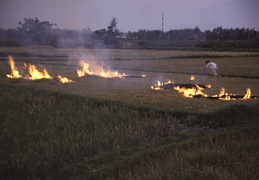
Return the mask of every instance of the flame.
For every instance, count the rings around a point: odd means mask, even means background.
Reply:
[[[210,85],[205,85],[206,87],[210,89],[212,86]]]
[[[60,82],[63,83],[68,83],[73,82],[73,81],[65,77],[63,77],[60,75],[57,76],[57,77]]]
[[[217,97],[222,100],[231,100],[230,94],[225,92],[225,88],[223,87],[222,87],[219,94],[218,95],[214,95],[211,97]]]
[[[24,68],[28,69],[29,77],[30,80],[41,79],[53,79],[49,74],[45,68],[42,69],[42,71],[38,70],[36,66],[31,64],[28,64],[24,63]],[[20,78],[22,77],[17,69],[16,65],[15,67],[15,62],[12,56],[9,56],[9,62],[11,69],[11,74],[7,74],[7,77],[10,78]],[[57,77],[60,82],[63,83],[68,83],[73,82],[73,81],[65,77],[58,75]]]
[[[77,69],[77,70],[78,77],[81,77],[87,75],[94,75],[103,77],[108,78],[113,78],[117,77],[122,78],[125,76],[128,76],[125,73],[121,74],[120,73],[116,71],[112,71],[106,70],[102,67],[97,67],[97,70],[94,71],[90,69],[90,64],[85,62],[86,61],[80,60],[79,63],[79,67],[80,65],[81,69]]]
[[[79,77],[85,76],[85,74],[92,75],[93,75],[93,72],[89,69],[90,65],[90,64],[87,63],[82,60],[79,61],[79,67],[80,65],[81,69],[77,69],[78,78]]]
[[[247,88],[246,93],[243,98],[243,100],[248,99],[251,97],[251,89],[249,88]]]
[[[28,69],[29,77],[30,80],[43,79],[52,79],[52,77],[50,76],[45,68],[42,69],[42,73],[40,70],[39,71],[35,65],[29,64],[24,63],[24,68],[27,68]]]
[[[222,87],[220,92],[218,96],[221,97],[224,95],[225,95],[225,88]]]
[[[179,93],[183,93],[184,98],[185,97],[192,98],[195,96],[198,96],[199,95],[203,97],[207,97],[207,94],[204,94],[202,91],[205,89],[201,87],[200,88],[197,84],[196,87],[191,88],[187,88],[183,87],[181,88],[178,86],[173,88],[176,90],[178,90]]]
[[[174,83],[170,80],[166,81],[168,82],[163,83],[157,80],[157,84],[156,84],[153,86],[151,86],[151,89],[156,90],[162,90],[164,89],[160,86],[163,86],[168,84],[172,84]]]
[[[195,77],[192,75],[191,74],[190,80],[195,80]]]
[[[246,93],[243,97],[239,95],[231,93],[226,93],[224,87],[222,87],[219,94],[214,95],[210,95],[206,94],[203,92],[204,88],[199,86],[200,85],[195,85],[195,87],[189,88],[183,87],[180,85],[175,87],[171,86],[175,90],[176,90],[184,96],[182,97],[192,98],[196,97],[201,97],[215,99],[213,98],[218,99],[226,101],[233,100],[244,100],[252,98],[250,97],[257,98],[251,95],[251,90],[249,87],[246,91]],[[169,80],[165,83],[163,83],[159,81],[153,86],[151,86],[151,89],[158,90],[168,89],[169,88],[164,86],[167,85],[171,83],[173,85],[178,85],[173,83]],[[211,88],[211,85],[204,85],[208,88]]]
[[[11,74],[7,74],[7,77],[10,78],[21,78],[21,76],[18,70],[17,69],[16,65],[15,67],[15,62],[12,56],[9,56],[9,61],[8,59],[11,69]]]
[[[162,86],[162,83],[161,82],[157,80],[157,84],[156,84],[153,86],[151,86],[151,89],[157,90],[161,90],[163,89],[159,86]]]

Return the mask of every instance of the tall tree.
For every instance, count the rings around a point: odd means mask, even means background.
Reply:
[[[115,32],[117,27],[118,22],[116,17],[113,17],[109,24],[108,29],[109,30],[112,32]]]
[[[24,22],[19,22],[18,25],[19,25],[18,28],[17,28],[20,34],[21,41],[25,42],[25,44],[49,44],[52,39],[51,31],[54,25],[55,27],[56,25],[55,23],[51,23],[47,21],[43,21],[41,22],[37,17],[34,19],[28,18],[24,18]]]

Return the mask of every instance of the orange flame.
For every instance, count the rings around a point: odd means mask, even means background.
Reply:
[[[29,64],[24,63],[24,68],[27,68],[28,69],[29,77],[30,80],[43,79],[52,79],[52,77],[50,76],[45,68],[42,69],[42,73],[40,70],[39,71],[35,65]]]
[[[192,75],[191,74],[190,80],[195,80],[195,77]]]
[[[232,100],[243,100],[251,98],[251,90],[249,87],[246,92],[246,93],[243,97],[236,94],[228,93],[225,92],[225,88],[223,86],[221,89],[219,94],[214,95],[210,95],[203,93],[204,88],[200,87],[199,85],[195,85],[196,87],[189,88],[177,86],[172,89],[176,90],[184,96],[182,97],[192,98],[197,97],[214,98],[227,101]],[[153,86],[151,86],[151,89],[158,90],[162,90],[167,88],[164,86],[170,83],[173,84],[170,80],[168,82],[164,83],[163,83],[159,81],[156,82],[158,83]],[[211,85],[205,85],[207,88],[211,88]]]
[[[178,90],[179,93],[183,93],[184,97],[193,98],[195,96],[199,95],[203,97],[207,97],[207,94],[205,94],[201,91],[205,89],[201,87],[200,88],[197,84],[196,87],[191,88],[187,88],[183,87],[181,88],[178,86],[173,89]]]
[[[151,89],[158,90],[162,90],[164,89],[160,87],[168,84],[172,84],[174,83],[170,80],[166,81],[168,82],[163,83],[157,80],[157,84],[156,84],[153,86],[151,86]]]
[[[60,82],[63,83],[68,83],[73,82],[73,81],[65,77],[63,77],[60,75],[57,76],[57,77]]]
[[[245,101],[245,99],[249,99],[251,96],[251,89],[249,88],[248,87],[246,93],[243,98]]]
[[[223,97],[221,96],[225,95],[225,88],[222,87],[220,93],[219,92],[219,97]]]
[[[21,78],[21,76],[18,70],[17,69],[16,65],[15,67],[15,62],[12,56],[9,56],[9,62],[11,69],[11,74],[7,74],[7,77],[10,78]]]
[[[86,74],[89,75],[93,75],[93,72],[89,69],[90,65],[90,64],[85,62],[82,60],[79,61],[79,67],[80,65],[81,69],[77,69],[77,71],[78,77],[82,77],[86,75]]]
[[[42,71],[38,70],[36,66],[31,64],[28,64],[24,63],[24,68],[26,68],[28,69],[29,77],[30,80],[41,79],[52,79],[52,77],[50,76],[45,68],[42,69]],[[12,56],[9,56],[9,62],[11,69],[11,74],[6,74],[8,78],[20,78],[22,77],[17,69],[16,65],[15,67],[15,62]],[[58,75],[57,77],[60,82],[63,83],[68,83],[73,82],[73,81],[65,77]]]
[[[94,72],[91,68],[90,70],[90,64],[85,62],[86,61],[80,60],[79,63],[79,67],[80,65],[81,69],[77,69],[77,70],[78,77],[81,77],[87,75],[94,75],[103,77],[108,78],[113,78],[117,77],[122,78],[127,75],[123,73],[123,74],[118,73],[120,72],[114,71],[104,70],[104,68],[100,66],[99,65],[95,71]]]

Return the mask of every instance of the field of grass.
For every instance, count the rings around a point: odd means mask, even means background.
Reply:
[[[0,139],[1,143],[0,154],[0,179],[255,179],[259,177],[258,169],[259,151],[259,125],[259,99],[230,101],[212,100],[201,98],[184,98],[175,90],[155,91],[150,88],[157,80],[164,81],[171,80],[176,83],[186,83],[211,84],[213,88],[205,91],[209,94],[218,94],[222,86],[230,93],[245,94],[246,88],[252,88],[252,94],[259,96],[259,53],[247,52],[214,52],[115,50],[56,49],[48,47],[30,47],[29,49],[17,48],[0,48],[1,57],[0,62]],[[21,71],[25,71],[22,67],[25,62],[44,66],[52,76],[62,75],[71,79],[76,82],[63,84],[55,80],[42,80],[8,79],[5,75],[10,73],[10,68],[7,60],[9,55],[13,55],[17,66]],[[144,78],[106,78],[91,76],[78,78],[76,73],[78,59],[85,59],[127,74],[137,76],[143,74],[148,75]],[[235,75],[236,77],[227,76],[213,77],[208,74],[201,75],[206,60],[216,61],[219,67],[218,75]],[[195,74],[194,82],[189,79],[191,73]]]
[[[208,112],[218,110],[233,104],[253,104],[257,100],[229,102],[219,101],[213,101],[205,99],[192,99],[182,98],[177,91],[154,91],[150,87],[156,84],[158,80],[164,82],[169,79],[175,83],[187,83],[208,84],[212,85],[212,89],[204,91],[209,94],[218,94],[223,86],[228,93],[245,94],[247,88],[251,88],[254,95],[259,95],[259,63],[258,59],[259,53],[247,52],[217,52],[161,51],[125,50],[94,50],[72,49],[64,49],[58,50],[53,48],[33,49],[26,50],[21,48],[12,50],[0,49],[0,53],[6,51],[8,55],[16,52],[14,58],[18,67],[23,71],[23,62],[28,62],[33,64],[42,65],[47,69],[51,76],[56,76],[59,74],[75,81],[74,83],[62,84],[53,80],[41,80],[31,81],[20,79],[7,79],[5,75],[10,73],[10,68],[7,60],[8,56],[2,56],[0,78],[1,82],[12,84],[16,86],[25,86],[54,91],[63,93],[80,95],[88,97],[94,97],[100,99],[107,99],[119,101],[128,104],[141,105],[156,108],[171,110]],[[96,62],[103,66],[108,66],[122,73],[139,76],[143,74],[147,75],[146,78],[125,78],[127,79],[113,78],[87,77],[78,78],[76,71],[79,59],[83,59],[92,62]],[[201,75],[206,60],[210,60],[215,62],[219,65],[218,75],[226,75],[226,77],[219,78]],[[195,75],[195,81],[190,81],[191,73]],[[228,75],[236,77],[228,77]]]

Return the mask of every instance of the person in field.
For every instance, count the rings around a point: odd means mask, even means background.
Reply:
[[[217,71],[217,64],[213,62],[209,61],[206,61],[205,63],[205,67],[203,72],[204,74],[206,70],[209,69],[213,74],[213,76],[218,76],[216,69]]]

